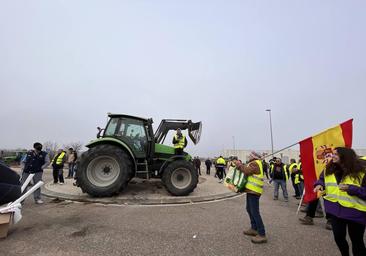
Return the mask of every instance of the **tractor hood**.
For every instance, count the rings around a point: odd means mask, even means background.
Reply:
[[[166,119],[163,119],[160,124],[154,136],[155,138],[156,143],[163,144],[165,139],[167,135],[170,130],[177,130],[179,127],[183,132],[183,130],[187,130],[190,138],[194,144],[197,144],[200,140],[202,128],[202,122],[193,122],[190,120],[167,119]]]

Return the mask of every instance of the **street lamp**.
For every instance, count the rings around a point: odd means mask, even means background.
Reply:
[[[272,128],[271,113],[271,109],[266,109],[266,110],[269,114],[270,123],[270,127],[271,141],[271,150],[272,154],[274,153],[273,144],[273,137]]]

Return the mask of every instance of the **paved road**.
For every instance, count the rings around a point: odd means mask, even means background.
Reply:
[[[249,220],[244,209],[244,196],[217,202],[175,206],[124,206],[102,205],[66,202],[52,202],[49,198],[44,206],[34,205],[31,199],[27,200],[23,212],[23,220],[13,228],[7,239],[0,241],[0,256],[25,255],[135,255],[281,255],[339,255],[330,231],[324,230],[324,219],[316,219],[316,226],[303,226],[299,224],[295,215],[296,205],[297,200],[292,200],[288,203],[281,201],[272,201],[271,197],[272,187],[266,187],[266,191],[261,200],[261,209],[268,235],[269,243],[262,245],[255,245],[251,243],[249,238],[242,235],[242,229],[249,227]]]

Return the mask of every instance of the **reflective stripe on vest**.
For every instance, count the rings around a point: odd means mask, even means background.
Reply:
[[[339,189],[335,175],[331,174],[332,175],[325,175],[325,190],[326,194],[323,199],[333,202],[337,202],[341,205],[348,208],[352,208],[356,209],[360,211],[366,212],[366,201],[356,196],[351,196],[346,192]],[[356,179],[351,178],[350,176],[346,176],[340,183],[341,184],[351,185],[361,187],[360,182]],[[366,173],[361,173],[360,180],[362,181]]]
[[[289,167],[290,174],[291,172],[292,174],[292,171],[294,167],[298,168],[296,163],[292,163]]]
[[[55,159],[56,157],[58,158],[56,159],[56,163],[57,165],[61,165],[63,161],[64,155],[65,157],[65,152],[63,151],[64,152],[60,153],[61,154],[57,157],[57,155],[56,155],[52,161],[52,163],[55,163]]]
[[[176,141],[177,141],[174,145],[175,148],[179,148],[183,149],[185,145],[185,137],[183,134],[182,137],[179,139],[177,135],[174,136],[176,137],[174,137]]]
[[[284,170],[286,178],[286,182],[288,179],[288,174],[287,169],[287,165],[284,165]]]
[[[295,175],[294,184],[298,184],[302,181],[304,180],[303,175],[301,174],[297,174]]]
[[[294,184],[299,184],[300,183],[299,174],[297,174],[295,175]]]
[[[255,161],[258,165],[260,169],[260,174],[256,174],[248,176],[248,180],[246,185],[246,189],[250,190],[259,194],[262,194],[263,192],[264,178],[263,172],[263,168],[262,161],[258,160],[255,160]]]

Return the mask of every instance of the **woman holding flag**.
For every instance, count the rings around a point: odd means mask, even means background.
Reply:
[[[354,256],[366,256],[366,251],[363,237],[364,237],[366,222],[366,168],[365,163],[361,161],[352,149],[344,147],[339,147],[335,149],[331,159],[315,184],[314,192],[321,192],[325,191],[324,199],[325,209],[327,213],[331,216],[331,220],[333,231],[335,241],[342,255],[342,256],[349,256],[349,247],[346,238],[347,228],[352,245],[352,251]]]

